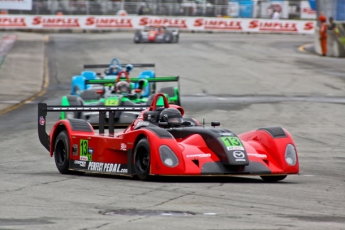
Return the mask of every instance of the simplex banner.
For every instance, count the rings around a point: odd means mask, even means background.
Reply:
[[[146,26],[154,25],[171,26],[178,27],[182,30],[195,31],[212,31],[235,32],[255,32],[309,34],[313,34],[317,22],[313,20],[306,21],[296,20],[282,20],[260,19],[245,19],[221,18],[199,17],[166,17],[144,16],[94,16],[44,15],[0,15],[0,29],[71,29],[94,30],[113,30],[126,29],[130,30],[143,28]]]

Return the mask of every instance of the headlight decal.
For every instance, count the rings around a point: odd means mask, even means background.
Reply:
[[[292,144],[288,144],[286,147],[285,156],[285,160],[288,165],[293,166],[296,164],[297,160],[297,154],[295,148]]]
[[[159,151],[161,160],[163,163],[165,165],[169,167],[176,167],[179,163],[178,159],[174,152],[167,146],[165,145],[163,145],[159,147]]]

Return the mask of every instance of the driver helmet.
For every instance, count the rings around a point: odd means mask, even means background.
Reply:
[[[133,65],[129,64],[127,64],[126,67],[126,72],[128,73],[133,70]]]
[[[178,109],[174,108],[165,108],[160,114],[159,122],[166,122],[168,123],[168,127],[177,127],[181,126],[181,125],[183,121],[182,115],[180,111]]]
[[[116,92],[123,93],[128,93],[130,90],[130,85],[129,83],[124,81],[119,81],[121,82],[116,83]]]
[[[116,75],[117,74],[119,70],[119,66],[117,65],[111,65],[109,68],[110,72],[109,70],[110,74],[112,74]]]

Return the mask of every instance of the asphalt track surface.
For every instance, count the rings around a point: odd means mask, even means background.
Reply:
[[[180,44],[132,44],[132,33],[114,34],[51,34],[45,50],[49,65],[50,84],[46,94],[36,100],[0,117],[0,140],[1,152],[0,173],[1,180],[0,193],[0,230],[19,229],[71,229],[75,230],[108,229],[275,229],[345,229],[345,170],[344,113],[345,79],[344,59],[324,58],[298,52],[298,46],[312,41],[312,36],[228,34],[181,34]],[[122,177],[87,175],[80,176],[60,175],[54,163],[38,140],[36,118],[37,103],[43,101],[52,104],[58,104],[62,95],[69,93],[71,76],[80,73],[82,64],[108,63],[112,57],[117,57],[123,62],[155,62],[158,75],[181,75],[182,102],[188,115],[207,122],[217,121],[234,132],[239,133],[266,126],[281,126],[289,130],[295,140],[299,154],[301,173],[274,184],[264,182],[258,177],[158,178],[150,183]],[[58,114],[48,115],[47,123],[50,127],[58,118]]]

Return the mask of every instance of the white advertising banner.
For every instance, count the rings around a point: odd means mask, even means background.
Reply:
[[[0,0],[0,9],[13,10],[32,10],[32,0]]]
[[[306,34],[310,34],[314,33],[316,21],[284,20],[260,19],[247,19],[243,18],[239,19],[227,18],[195,17],[165,17],[143,16],[70,16],[44,15],[40,16],[24,15],[0,15],[0,29],[69,29],[102,30],[115,29],[113,30],[126,29],[133,30],[142,28],[145,26],[154,25],[171,26],[178,27],[182,30],[197,31],[211,31],[234,32],[252,32],[283,33]]]
[[[311,7],[309,2],[307,1],[302,1],[301,4],[301,18],[304,19],[315,19],[317,18],[317,14],[316,11],[314,11]]]
[[[239,3],[237,2],[229,2],[228,9],[228,16],[234,17],[238,17],[239,15]]]

